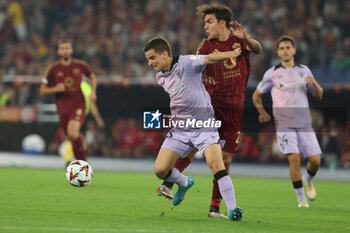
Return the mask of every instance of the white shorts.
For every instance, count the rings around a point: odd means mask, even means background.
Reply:
[[[304,158],[315,155],[321,154],[321,149],[317,140],[315,132],[312,128],[307,129],[303,128],[290,128],[286,129],[277,129],[276,133],[279,147],[281,153],[286,154],[294,153],[298,154],[302,154]]]

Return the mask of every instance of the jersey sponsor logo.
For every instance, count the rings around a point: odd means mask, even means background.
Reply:
[[[287,83],[279,82],[279,87],[282,89],[288,88],[303,87],[305,86],[305,83],[301,82],[291,83]]]
[[[63,76],[63,72],[61,71],[57,73],[57,77],[62,77]]]
[[[161,127],[161,117],[162,113],[161,113],[158,108],[157,111],[144,111],[143,114],[143,129],[160,129]]]
[[[176,87],[173,89],[168,91],[169,96],[172,96],[177,93],[181,91],[187,87],[186,84],[181,84],[180,86]]]

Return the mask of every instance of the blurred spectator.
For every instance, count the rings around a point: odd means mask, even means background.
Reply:
[[[7,16],[11,21],[14,29],[15,29],[17,37],[17,39],[21,40],[25,40],[27,37],[27,29],[26,22],[24,16],[23,9],[21,5],[18,1],[12,0],[8,0],[9,2],[7,9]]]
[[[123,75],[128,79],[143,76],[150,77],[152,71],[144,68],[145,59],[142,50],[144,43],[153,36],[163,36],[174,44],[174,50],[178,50],[182,54],[195,52],[197,47],[204,36],[202,19],[195,14],[197,5],[210,2],[206,0],[198,1],[173,0],[165,1],[143,0],[136,1],[116,0],[108,0],[94,1],[90,0],[60,1],[7,0],[0,3],[0,41],[6,42],[0,45],[0,60],[6,73],[42,75],[46,64],[50,64],[55,58],[56,42],[59,37],[68,36],[73,40],[77,57],[88,61],[98,75],[106,76],[111,75]],[[254,57],[251,63],[252,73],[249,82],[254,85],[260,80],[264,71],[276,62],[274,55],[275,46],[273,41],[281,35],[287,33],[291,34],[296,38],[299,51],[296,55],[298,62],[304,63],[312,68],[317,66],[348,67],[348,60],[350,49],[349,32],[348,27],[350,23],[350,1],[331,0],[321,1],[280,1],[274,0],[226,1],[222,2],[226,4],[233,10],[235,19],[246,25],[247,31],[262,42],[264,53],[260,56]],[[338,49],[346,55],[340,54],[335,59]],[[150,82],[154,82],[149,78],[145,78]],[[7,12],[6,19],[3,15]]]
[[[129,119],[128,120],[128,127],[124,134],[123,135],[121,149],[122,147],[122,152],[123,156],[127,157],[131,157],[140,158],[143,156],[142,145],[141,131],[139,127],[137,127],[137,124],[135,119],[131,118]]]

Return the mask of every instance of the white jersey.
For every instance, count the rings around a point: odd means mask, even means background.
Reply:
[[[196,119],[206,120],[209,118],[214,118],[214,111],[211,104],[211,100],[202,82],[202,73],[206,66],[204,62],[205,55],[185,55],[174,58],[170,72],[157,72],[156,77],[157,83],[162,86],[169,95],[170,99],[170,110],[174,120],[185,120],[189,118]]]
[[[263,79],[258,85],[257,90],[262,93],[266,93],[271,91],[271,93],[273,104],[273,114],[275,119],[276,127],[283,128],[306,128],[311,127],[311,118],[307,96],[307,90],[313,91],[313,86],[306,83],[305,78],[308,76],[313,76],[309,68],[304,65],[295,65],[294,67],[286,68],[280,64],[272,67],[265,72]]]

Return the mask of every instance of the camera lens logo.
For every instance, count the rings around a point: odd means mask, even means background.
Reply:
[[[159,109],[156,110],[158,111],[144,111],[143,114],[143,128],[146,129],[160,129],[161,127],[161,121],[160,116],[162,115],[159,111]]]

